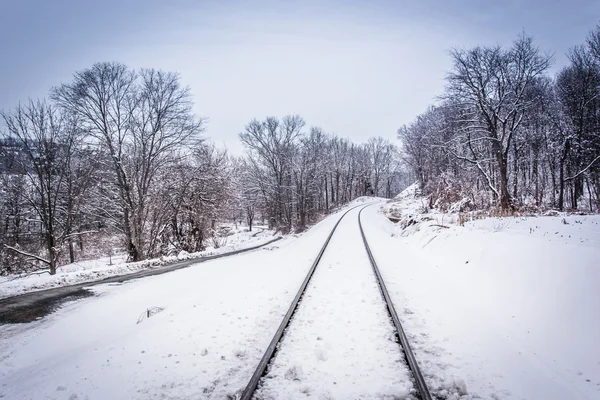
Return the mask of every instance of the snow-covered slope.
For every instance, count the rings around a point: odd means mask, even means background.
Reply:
[[[520,218],[491,218],[466,222],[463,227],[448,223],[457,220],[456,215],[420,214],[420,205],[427,202],[417,197],[413,187],[379,210],[389,215],[391,211],[399,222],[395,224],[374,208],[365,210],[365,231],[406,326],[430,385],[440,398],[449,398],[453,389],[465,383],[467,393],[489,399],[600,399],[600,291],[600,216],[561,215]]]

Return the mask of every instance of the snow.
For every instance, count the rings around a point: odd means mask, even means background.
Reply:
[[[426,207],[428,203],[427,199],[418,195],[419,189],[418,183],[414,183],[408,187],[394,198],[394,200],[386,203],[382,208],[386,214],[399,218],[421,213]]]
[[[463,227],[451,224],[457,215],[420,214],[419,209],[425,201],[417,196],[414,186],[380,209],[387,215],[393,210],[400,221],[395,225],[373,206],[363,212],[366,234],[432,393],[440,398],[460,398],[511,399],[600,399],[600,347],[597,341],[600,336],[600,299],[598,293],[600,278],[600,216],[568,215],[485,219],[466,222]]]
[[[176,261],[209,256],[256,246],[262,243],[266,243],[274,238],[273,233],[264,227],[255,227],[254,231],[250,232],[244,227],[240,227],[231,229],[231,234],[225,238],[225,245],[218,248],[208,246],[204,251],[193,253],[181,252],[176,256],[170,256],[130,263],[126,263],[126,255],[121,253],[111,257],[107,257],[91,260],[77,262],[59,267],[55,276],[45,273],[19,277],[11,276],[0,277],[0,298],[61,286],[94,281],[117,275],[127,275],[142,270],[157,268]]]
[[[65,305],[55,313],[30,324],[0,326],[0,398],[17,399],[53,398],[58,399],[133,399],[226,398],[243,390],[322,244],[341,213],[337,213],[325,219],[298,238],[291,234],[266,249],[211,261],[166,274],[118,284],[97,285],[92,289],[99,295]],[[160,307],[164,310],[136,323],[149,307]]]
[[[410,396],[413,386],[408,368],[403,359],[400,346],[395,340],[395,332],[363,245],[357,221],[359,208],[350,211],[340,224],[324,254],[307,288],[304,296],[286,332],[263,384],[257,392],[257,398],[266,399],[328,398],[339,399],[359,398],[364,399],[380,399],[386,396],[395,399],[415,398]]]
[[[361,214],[365,233],[432,394],[439,399],[600,399],[600,304],[597,286],[600,282],[600,216],[569,215],[480,219],[456,225],[457,215],[419,212],[425,202],[413,191],[382,207],[370,206]],[[0,398],[15,399],[215,399],[234,398],[247,384],[318,251],[341,213],[334,214],[301,235],[289,235],[268,248],[204,263],[170,273],[122,283],[94,286],[96,296],[68,303],[53,314],[33,323],[0,326]],[[333,237],[284,338],[260,395],[265,399],[410,398],[411,385],[392,334],[392,329],[357,231],[356,210],[349,213]],[[392,223],[383,213],[394,209],[400,222]]]

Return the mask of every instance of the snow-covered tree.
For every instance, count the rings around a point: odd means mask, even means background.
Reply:
[[[110,158],[110,165],[115,179],[113,183],[117,187],[122,217],[121,228],[125,236],[129,257],[134,261],[143,259],[149,255],[148,239],[146,235],[150,204],[148,202],[157,176],[175,163],[180,156],[198,143],[203,126],[203,120],[196,117],[192,112],[191,94],[189,88],[183,87],[177,74],[149,69],[136,72],[119,63],[98,63],[90,68],[75,74],[72,82],[53,89],[52,98],[64,109],[77,116],[84,130],[99,142]]]

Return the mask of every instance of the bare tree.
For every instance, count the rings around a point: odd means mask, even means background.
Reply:
[[[328,139],[324,132],[318,127],[312,127],[309,134],[301,139],[295,156],[295,160],[293,169],[295,185],[295,192],[296,206],[298,217],[298,224],[301,229],[304,229],[311,218],[315,216],[316,211],[318,211],[319,198],[321,194],[319,183],[328,175],[323,166],[327,156],[326,151]]]
[[[28,221],[40,219],[25,201],[24,197],[28,192],[28,184],[24,175],[15,171],[21,170],[22,163],[27,164],[27,158],[19,141],[11,136],[2,138],[0,145],[0,244],[0,275],[24,272],[31,269],[31,259],[21,255],[10,249],[18,246],[26,251],[35,253],[39,251],[39,238],[36,231],[35,237],[30,234]]]
[[[238,186],[241,206],[248,226],[249,231],[252,231],[254,222],[260,205],[261,187],[261,182],[257,178],[257,174],[253,173],[252,164],[247,160],[242,158],[237,162],[235,175],[237,179],[236,185]]]
[[[16,160],[14,173],[27,177],[28,188],[22,196],[38,216],[46,252],[46,257],[25,252],[18,248],[5,245],[14,251],[48,266],[50,274],[55,274],[59,261],[62,245],[70,233],[68,227],[69,214],[67,205],[69,200],[65,190],[68,182],[69,166],[79,133],[76,126],[69,123],[68,119],[54,110],[52,106],[44,101],[30,101],[26,106],[18,105],[13,112],[2,112],[2,116],[8,129],[8,135],[19,142],[26,158]]]
[[[448,76],[449,96],[460,99],[467,112],[464,120],[465,126],[464,138],[471,153],[461,158],[477,166],[489,182],[489,177],[478,162],[482,155],[478,154],[473,144],[483,142],[488,144],[493,158],[498,179],[494,189],[499,198],[500,207],[505,211],[513,207],[508,187],[509,177],[508,159],[512,141],[531,105],[526,95],[530,87],[550,66],[552,57],[541,53],[539,49],[534,46],[532,38],[522,34],[509,50],[498,47],[479,47],[469,50],[454,50],[452,54],[454,61],[454,69]]]
[[[564,115],[567,119],[566,128],[563,132],[560,179],[559,209],[563,208],[565,184],[571,189],[571,208],[577,209],[578,205],[578,198],[583,195],[584,191],[585,174],[589,172],[587,179],[592,179],[597,187],[598,170],[594,168],[600,159],[600,135],[598,131],[600,124],[598,117],[600,110],[600,65],[596,61],[590,49],[582,46],[575,46],[569,54],[571,65],[561,70],[557,77],[556,86],[559,99],[564,109]]]
[[[304,125],[303,119],[298,116],[287,116],[280,120],[270,116],[262,122],[254,120],[247,125],[244,132],[240,133],[239,137],[249,152],[254,171],[265,178],[262,189],[268,200],[270,226],[283,224],[289,230],[292,226],[293,213],[292,182],[292,163],[294,151]]]
[[[91,68],[75,74],[73,82],[53,89],[52,96],[63,108],[77,115],[88,132],[99,141],[109,154],[111,167],[114,173],[123,219],[121,227],[125,236],[130,259],[136,261],[147,257],[147,251],[145,235],[150,193],[154,180],[160,170],[166,167],[177,158],[180,151],[196,142],[203,126],[203,121],[192,114],[192,103],[189,88],[181,86],[178,74],[152,70],[143,70],[138,74],[119,63],[98,63]]]
[[[372,170],[372,176],[371,180],[373,186],[374,194],[378,196],[382,195],[384,190],[384,186],[394,170],[394,160],[396,149],[390,142],[380,137],[370,138],[367,143],[367,148],[370,159],[370,162]]]
[[[600,63],[600,24],[598,24],[589,34],[586,41],[586,44],[590,51],[590,52],[595,59],[597,63]]]
[[[163,170],[161,175],[158,179],[159,184],[155,185],[157,199],[152,202],[150,213],[151,229],[149,230],[150,250],[152,255],[166,254],[175,251],[197,252],[205,249],[205,241],[216,227],[216,223],[219,218],[225,215],[231,191],[230,186],[231,176],[228,158],[226,152],[217,150],[213,145],[197,146],[193,154],[173,165],[167,170]]]

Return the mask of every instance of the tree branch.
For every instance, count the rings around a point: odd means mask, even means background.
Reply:
[[[38,256],[25,252],[11,246],[4,244],[4,247],[17,253],[44,263],[50,265],[50,262]]]
[[[591,168],[596,161],[600,160],[600,155],[599,155],[587,166],[579,172],[573,176],[565,178],[564,180],[565,182],[576,178],[587,171],[590,167]]]

